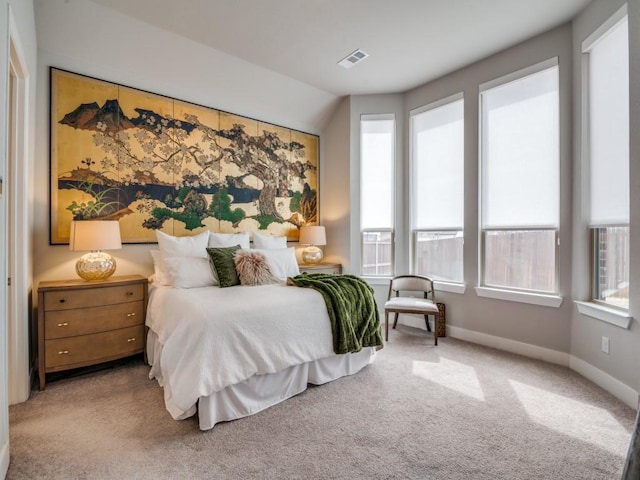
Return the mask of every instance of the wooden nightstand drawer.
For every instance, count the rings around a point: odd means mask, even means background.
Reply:
[[[142,284],[136,285],[127,285],[103,287],[98,290],[94,289],[83,289],[60,291],[51,291],[44,294],[44,311],[65,310],[114,304],[142,300],[144,297],[144,289]]]
[[[312,265],[308,264],[300,264],[299,267],[301,273],[314,273],[337,274],[341,274],[342,270],[342,264],[326,263],[321,263]]]
[[[132,327],[94,334],[50,340],[46,340],[45,344],[46,352],[46,369],[53,369],[57,367],[74,365],[81,366],[100,362],[143,351],[144,341],[144,327],[141,325]]]
[[[110,306],[105,306],[68,310],[52,311],[47,313],[45,320],[45,339],[61,338],[95,333],[144,324],[144,306],[142,300],[137,302],[123,303]]]
[[[88,282],[83,280],[45,281],[40,283],[38,289],[38,365],[40,389],[45,389],[47,373],[88,366],[144,352],[146,328],[144,324],[148,297],[148,283],[146,278],[139,275],[126,276],[112,277],[104,281]]]

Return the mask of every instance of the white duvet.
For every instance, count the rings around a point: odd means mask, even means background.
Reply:
[[[164,388],[165,404],[174,419],[186,418],[194,413],[199,399],[256,375],[275,373],[288,367],[334,355],[330,323],[323,297],[315,290],[282,284],[255,287],[239,286],[226,288],[212,287],[178,289],[156,285],[151,289],[146,321],[147,326],[156,334],[162,349],[158,366],[150,356],[152,366],[150,377],[155,377]]]

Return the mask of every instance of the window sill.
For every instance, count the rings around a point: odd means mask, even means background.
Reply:
[[[563,298],[556,295],[550,295],[522,292],[516,292],[516,291],[484,287],[475,287],[476,294],[480,297],[489,298],[536,305],[557,308],[562,304]]]
[[[392,278],[393,277],[381,277],[363,276],[362,278],[370,285],[384,285],[388,287]]]
[[[588,316],[619,327],[624,329],[628,329],[633,318],[632,316],[627,313],[592,302],[575,301],[579,313],[583,315]]]
[[[445,292],[459,294],[464,294],[466,291],[466,285],[461,283],[457,283],[443,282],[435,280],[434,283],[434,288],[436,292]]]
[[[464,284],[446,282],[434,281],[434,287],[436,291],[443,292],[459,294],[464,294],[466,291],[466,285]],[[380,277],[364,276],[363,279],[370,285],[383,285],[388,287],[393,277]]]

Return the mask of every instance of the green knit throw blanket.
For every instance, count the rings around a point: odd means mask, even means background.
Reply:
[[[364,347],[382,346],[382,340],[379,313],[372,288],[362,279],[353,275],[340,275],[316,273],[312,274],[304,273],[289,279],[293,284],[299,287],[312,288],[321,293],[325,301],[331,324],[333,339],[333,349],[336,354],[342,354],[359,351]]]

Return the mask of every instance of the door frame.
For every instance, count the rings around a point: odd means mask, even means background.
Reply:
[[[29,75],[16,23],[9,8],[9,57],[8,74],[14,78],[14,88],[7,88],[8,95],[7,102],[11,102],[11,106],[7,109],[7,113],[11,112],[13,118],[9,118],[7,136],[7,191],[10,195],[6,197],[7,207],[7,273],[11,281],[11,286],[6,287],[8,335],[8,395],[9,405],[26,401],[29,397],[31,384],[29,345],[29,334],[30,314],[29,301],[31,286],[31,237],[30,224],[32,205],[30,200],[31,184],[29,149]]]

